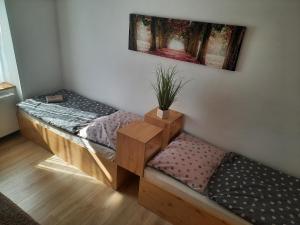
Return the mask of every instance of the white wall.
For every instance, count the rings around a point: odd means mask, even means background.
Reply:
[[[295,175],[300,176],[300,72],[300,41],[300,0],[186,0],[151,0],[128,0],[124,1],[110,0],[58,0],[58,11],[63,64],[63,77],[66,87],[92,98],[108,103],[121,108],[142,114],[157,105],[149,83],[154,79],[154,72],[156,64],[172,65],[176,64],[182,76],[192,80],[184,90],[174,108],[186,114],[186,130],[225,149],[239,152]],[[237,72],[231,72],[139,53],[128,50],[128,41],[129,13],[136,13],[193,20],[243,25],[248,26],[241,52]]]
[[[25,98],[30,96],[49,92],[62,87],[62,82],[60,58],[59,42],[56,12],[56,0],[6,0],[7,10],[9,20],[12,34],[22,89]]]

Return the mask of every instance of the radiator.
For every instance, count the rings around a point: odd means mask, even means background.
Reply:
[[[19,129],[16,114],[16,105],[17,101],[15,89],[14,88],[10,88],[10,89],[0,91],[0,138],[5,136],[18,130]]]

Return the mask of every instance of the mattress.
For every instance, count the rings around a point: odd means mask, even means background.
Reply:
[[[219,204],[228,209],[237,215],[256,225],[262,225],[285,224],[287,225],[300,224],[300,179],[293,177],[254,161],[236,153],[231,153],[226,156],[217,170],[211,178],[206,189],[208,197]]]
[[[88,140],[72,134],[56,127],[48,124],[38,118],[36,118],[24,112],[27,118],[34,121],[38,121],[40,125],[57,134],[63,137],[64,138],[69,140],[77,144],[82,147],[86,148],[90,152],[98,154],[111,161],[115,161],[116,152],[113,150],[103,145],[98,144],[90,141]]]
[[[39,102],[46,103],[46,96],[49,95],[63,95],[64,99],[64,101],[59,103],[50,103],[57,105],[68,108],[71,108],[87,112],[94,113],[98,115],[98,117],[111,114],[117,111],[115,108],[108,105],[88,98],[78,94],[72,91],[64,89],[52,93],[35,97],[33,97],[34,100]]]
[[[62,95],[65,101],[58,103],[46,103],[46,95],[38,96],[31,99],[28,99],[18,104],[18,107],[29,114],[49,124],[53,125],[75,135],[79,129],[95,119],[104,116],[109,115],[117,111],[117,109],[105,104],[89,99],[74,92],[62,89],[64,90],[58,91],[47,95]]]
[[[221,214],[221,218],[225,220],[237,224],[246,225],[250,225],[250,223],[237,216],[232,213],[211,200],[207,197],[193,190],[187,186],[155,169],[146,166],[144,173],[144,178],[151,183],[185,200],[195,206],[201,209],[204,209],[212,215],[214,215],[219,218]]]

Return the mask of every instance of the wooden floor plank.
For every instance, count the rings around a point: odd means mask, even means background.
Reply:
[[[74,167],[67,164],[55,156],[51,155],[48,151],[25,139],[17,133],[8,138],[0,139],[0,191],[33,217],[37,221],[43,225],[78,225],[166,225],[170,225],[168,223],[151,212],[137,204],[138,180],[134,180],[117,192],[101,183],[95,179],[86,175]]]

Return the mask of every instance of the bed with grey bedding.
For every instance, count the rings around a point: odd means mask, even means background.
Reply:
[[[288,175],[247,158],[241,155],[233,153],[229,153],[223,160],[221,164],[210,180],[206,190],[208,197],[222,206],[255,225],[284,225],[300,224],[300,179]]]
[[[28,99],[18,104],[18,107],[30,115],[40,119],[45,122],[56,127],[73,134],[76,134],[79,129],[83,126],[95,119],[104,116],[109,115],[117,111],[117,109],[105,104],[89,99],[74,92],[67,90],[62,90],[58,91],[47,95],[63,95],[65,101],[58,103],[46,103],[46,95],[44,95]]]

